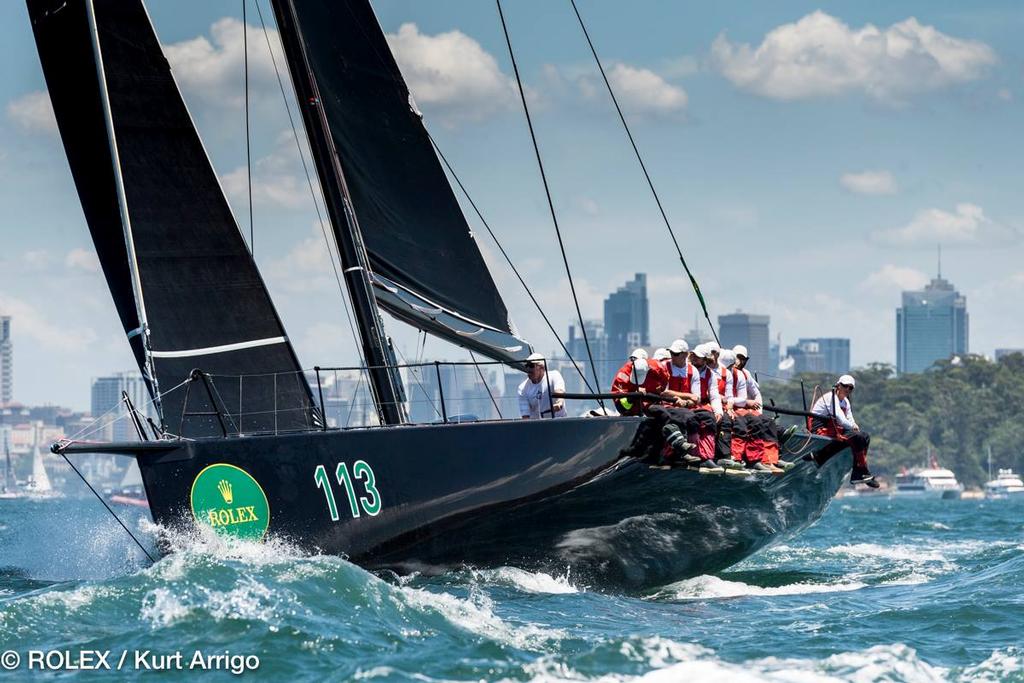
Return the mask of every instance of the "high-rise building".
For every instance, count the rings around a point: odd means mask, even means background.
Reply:
[[[103,436],[112,441],[133,441],[139,439],[132,421],[123,407],[115,410],[121,403],[122,392],[126,392],[134,407],[144,416],[153,416],[150,407],[150,399],[146,385],[140,373],[134,371],[113,373],[111,376],[95,378],[92,383],[91,392],[91,411],[94,419],[109,413],[109,416],[101,422],[106,423]]]
[[[609,357],[607,339],[602,321],[598,320],[584,320],[586,335],[594,361],[600,386],[593,389],[598,392],[609,387],[614,373],[622,361]],[[582,334],[579,333],[577,324],[570,324],[565,348],[587,378],[587,383],[593,384],[593,374],[590,369],[587,347]],[[567,390],[571,392],[585,392],[585,385],[574,367],[570,364],[571,372],[562,374],[567,383]]]
[[[795,345],[787,347],[787,355],[794,360],[793,371],[797,373],[806,372],[827,373],[831,375],[840,375],[848,372],[850,368],[850,340],[846,338],[800,338]]]
[[[719,339],[723,348],[731,348],[737,344],[741,344],[747,347],[749,355],[748,368],[753,372],[775,373],[777,364],[771,362],[770,349],[769,322],[769,316],[738,312],[719,316]]]
[[[11,338],[11,316],[0,316],[0,404],[5,404],[13,401],[13,346]]]
[[[965,297],[960,294],[949,281],[942,278],[940,273],[923,290],[902,292],[902,306],[896,310],[897,343],[897,372],[901,374],[922,372],[932,366],[934,362],[968,352],[969,321]]]
[[[604,328],[607,339],[607,355],[609,362],[619,366],[633,348],[650,345],[649,318],[649,307],[646,286],[646,273],[637,273],[632,281],[628,282],[607,297],[604,303]]]

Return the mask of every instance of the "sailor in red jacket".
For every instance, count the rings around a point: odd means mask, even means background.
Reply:
[[[657,398],[667,387],[668,379],[666,371],[659,363],[649,362],[646,350],[639,348],[632,352],[629,359],[619,370],[614,377],[611,389],[611,393],[648,393]],[[639,415],[645,412],[646,408],[643,401],[627,397],[614,399],[614,404],[618,412],[623,415]]]

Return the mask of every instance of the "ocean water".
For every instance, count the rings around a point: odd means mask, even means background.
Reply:
[[[395,681],[879,681],[1024,681],[1024,501],[916,501],[860,498],[836,500],[816,526],[719,574],[692,578],[638,595],[606,594],[563,576],[532,573],[512,568],[458,571],[438,576],[377,576],[336,557],[306,555],[281,542],[226,544],[205,536],[172,539],[177,551],[150,565],[94,499],[0,500],[0,650],[113,651],[115,660],[123,651],[157,654],[184,652],[186,666],[193,655],[257,655],[260,679]],[[129,524],[151,539],[153,527],[134,510]],[[199,678],[232,679],[233,674],[220,668]],[[194,678],[195,672],[171,670],[165,679]],[[110,679],[110,671],[85,674],[85,678]]]

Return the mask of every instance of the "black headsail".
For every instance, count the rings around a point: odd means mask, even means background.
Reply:
[[[530,354],[530,347],[515,335],[505,306],[449,184],[398,67],[368,0],[273,0],[293,75],[297,65],[288,41],[300,40],[307,68],[315,79],[317,101],[303,103],[305,107],[322,107],[370,265],[375,298],[390,313],[412,325],[499,360],[519,360]]]
[[[190,437],[220,434],[221,424],[210,416],[182,417],[184,413],[216,409],[230,413],[223,431],[245,433],[306,428],[314,418],[310,391],[276,311],[234,219],[163,54],[149,18],[140,0],[28,0],[29,12],[54,111],[86,217],[111,293],[136,357],[154,392],[169,390],[188,378],[194,367],[214,375],[215,406],[209,404],[207,391],[192,388],[187,407],[181,389],[163,397],[162,417],[169,430]]]

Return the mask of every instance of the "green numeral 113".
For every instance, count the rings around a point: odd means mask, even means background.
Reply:
[[[380,495],[376,487],[375,477],[372,468],[365,461],[359,460],[352,465],[351,475],[345,462],[339,462],[335,470],[336,483],[344,488],[352,518],[358,518],[361,514],[360,509],[369,516],[375,516],[380,512],[381,506]],[[332,485],[324,465],[317,465],[314,475],[315,484],[324,491],[328,509],[332,521],[338,521],[340,517]],[[365,495],[357,495],[355,480],[362,484]]]

